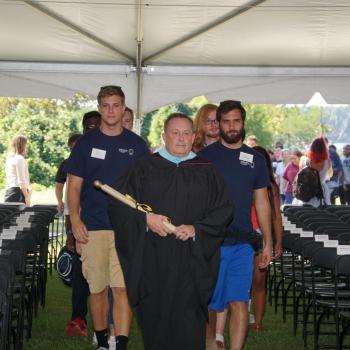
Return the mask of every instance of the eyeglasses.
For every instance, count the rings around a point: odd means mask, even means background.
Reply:
[[[207,119],[206,124],[208,125],[212,125],[213,124],[215,125],[219,122],[215,119],[211,120],[212,119]]]

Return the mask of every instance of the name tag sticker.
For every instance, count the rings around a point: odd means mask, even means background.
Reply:
[[[92,158],[105,159],[106,153],[106,151],[104,150],[99,149],[95,148],[92,148],[91,155]]]
[[[244,161],[249,163],[253,163],[253,157],[255,157],[251,154],[246,153],[244,152],[240,152],[239,159],[240,161]]]

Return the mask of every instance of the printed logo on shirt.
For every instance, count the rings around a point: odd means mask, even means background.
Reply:
[[[98,148],[92,148],[91,155],[92,158],[105,159],[106,154],[106,150],[96,149]]]
[[[249,166],[253,169],[255,167],[255,163],[253,161],[252,163],[244,161],[242,161],[241,159],[240,164],[245,166]]]
[[[134,149],[130,148],[131,149],[127,149],[119,148],[118,151],[123,154],[124,154],[128,153],[130,156],[134,155]]]
[[[255,166],[255,164],[253,160],[254,156],[251,154],[243,152],[240,152],[239,158],[240,162],[240,164],[246,166],[251,166],[249,167],[254,168]]]

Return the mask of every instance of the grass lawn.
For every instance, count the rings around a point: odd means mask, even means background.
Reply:
[[[89,339],[67,337],[64,333],[64,326],[70,317],[70,288],[66,287],[58,278],[55,272],[48,278],[47,303],[45,309],[39,311],[38,318],[34,320],[33,333],[33,338],[24,344],[24,349],[43,350],[51,349],[64,350],[73,350],[94,349]],[[279,350],[284,349],[286,350],[303,349],[300,333],[295,338],[292,334],[291,322],[283,323],[280,314],[275,315],[271,308],[268,307],[264,323],[264,331],[258,334],[250,332],[247,339],[245,349],[250,350]],[[143,348],[140,333],[137,325],[134,319],[130,337],[129,350],[142,350]],[[91,328],[91,323],[89,320],[89,325]],[[90,329],[90,335],[92,334]]]
[[[54,187],[41,191],[35,191],[35,189],[32,193],[31,202],[32,205],[39,204],[57,204],[54,191]],[[0,202],[3,202],[4,195],[5,191],[6,190],[2,189],[0,191]]]

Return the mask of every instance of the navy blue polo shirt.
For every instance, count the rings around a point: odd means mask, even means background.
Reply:
[[[103,184],[112,185],[121,173],[135,160],[144,156],[149,155],[149,151],[145,142],[142,138],[127,129],[123,129],[122,133],[117,136],[108,136],[103,133],[97,128],[90,131],[79,139],[73,149],[64,169],[67,173],[83,178],[83,183],[80,198],[81,212],[80,217],[89,230],[110,230],[112,227],[108,215],[108,195],[94,187],[93,182],[99,179]]]
[[[252,232],[251,214],[254,190],[263,188],[269,186],[269,179],[267,166],[264,157],[259,153],[253,149],[243,144],[240,148],[236,149],[229,148],[221,144],[221,142],[215,142],[215,143],[203,149],[199,154],[199,156],[210,161],[223,177],[228,188],[235,208],[234,219],[229,225],[228,230],[232,232]]]

